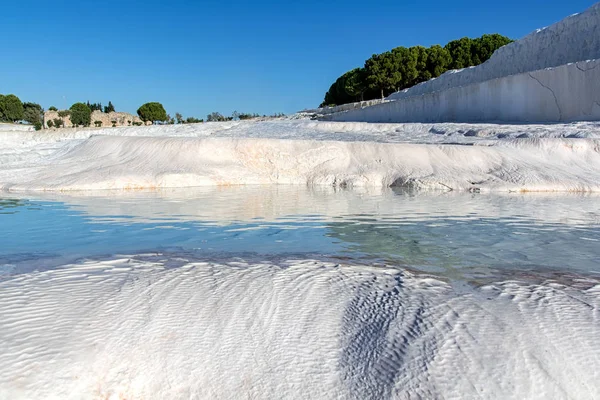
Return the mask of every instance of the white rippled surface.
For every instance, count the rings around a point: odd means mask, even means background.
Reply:
[[[505,141],[489,146],[476,146],[299,140],[232,138],[198,138],[93,136],[69,151],[43,159],[36,165],[8,167],[0,170],[0,190],[71,190],[148,189],[213,185],[278,184],[384,187],[398,186],[422,189],[474,191],[600,191],[600,145],[596,139],[529,139]]]
[[[496,283],[472,290],[460,290],[442,281],[396,269],[343,265],[309,260],[265,261],[194,261],[183,256],[161,254],[85,261],[54,270],[17,275],[0,282],[0,398],[78,399],[85,398],[138,399],[191,398],[231,399],[262,398],[393,399],[421,398],[590,399],[600,396],[599,377],[600,287],[593,279],[548,279],[532,282],[523,277]]]
[[[598,141],[600,129],[597,123],[585,123],[546,125],[440,124],[375,124],[280,120],[258,122],[254,121],[100,129],[72,129],[38,132],[0,132],[0,188],[15,190],[83,190],[182,187],[207,185],[284,184],[382,187],[396,185],[439,190],[548,191],[597,191],[600,186]]]

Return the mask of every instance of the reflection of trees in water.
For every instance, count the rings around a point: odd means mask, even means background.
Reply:
[[[461,259],[454,254],[455,250],[443,244],[447,241],[447,232],[441,233],[436,233],[435,228],[421,226],[417,224],[394,224],[363,220],[359,222],[336,222],[327,224],[329,231],[328,236],[338,239],[346,243],[349,249],[377,258],[385,258],[389,257],[391,261],[398,262],[407,266],[429,266],[439,268],[447,268],[460,265]]]
[[[28,202],[24,200],[18,199],[17,199],[0,198],[0,214],[13,213],[17,211],[15,210],[11,210],[13,209],[26,206]]]

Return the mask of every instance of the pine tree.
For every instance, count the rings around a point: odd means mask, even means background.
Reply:
[[[380,54],[375,54],[365,62],[364,68],[358,68],[347,72],[338,78],[330,87],[321,106],[338,105],[365,99],[373,99],[395,90],[401,90],[439,76],[448,70],[464,68],[480,64],[488,60],[496,50],[513,41],[508,38],[498,34],[491,34],[476,39],[464,38],[449,42],[445,47],[435,45],[428,48],[417,46],[409,48],[397,47],[391,51]]]
[[[146,103],[140,107],[137,111],[138,116],[145,122],[151,121],[152,122],[164,122],[170,120],[162,104],[157,102],[149,102],[151,103]]]
[[[365,64],[365,69],[367,72],[367,81],[372,89],[376,89],[380,91],[382,100],[385,96],[385,93],[394,90],[401,81],[402,76],[395,62],[396,58],[392,52],[386,52],[381,54],[372,56]]]
[[[116,112],[115,111],[115,109],[111,101],[109,101],[108,106],[105,106],[104,109],[104,113]]]

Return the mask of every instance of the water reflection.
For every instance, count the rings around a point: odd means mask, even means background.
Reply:
[[[7,199],[0,198],[0,214],[11,214],[15,212],[17,212],[16,208],[26,206],[27,202],[20,199],[6,198]]]
[[[289,186],[252,186],[242,187],[180,189],[149,192],[38,193],[19,197],[7,194],[0,204],[0,265],[32,264],[32,259],[90,256],[165,251],[194,252],[200,257],[233,256],[239,254],[269,256],[335,257],[360,262],[380,262],[453,277],[477,272],[485,274],[508,269],[547,269],[597,273],[599,258],[597,248],[600,237],[600,213],[597,196],[536,194],[492,195],[445,193],[416,193],[388,190],[343,190]]]

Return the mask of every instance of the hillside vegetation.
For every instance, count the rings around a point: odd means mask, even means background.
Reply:
[[[407,47],[397,47],[389,51],[379,54],[375,54],[365,61],[364,66],[347,72],[338,78],[331,86],[327,92],[321,106],[331,106],[384,97],[394,92],[408,88],[420,83],[439,76],[449,70],[465,68],[478,65],[488,60],[497,49],[513,41],[499,34],[487,34],[475,39],[465,38],[452,41],[445,46],[435,45],[428,48],[421,46]]]

